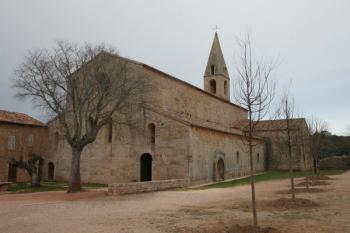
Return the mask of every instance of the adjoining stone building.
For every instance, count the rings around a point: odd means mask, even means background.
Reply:
[[[0,110],[0,182],[6,181],[19,182],[30,181],[30,177],[24,169],[19,169],[15,166],[8,163],[10,159],[22,160],[26,160],[33,154],[39,155],[46,158],[47,148],[47,141],[48,135],[47,126],[43,123],[25,114]]]
[[[266,120],[259,122],[256,128],[257,134],[262,137],[266,139],[266,154],[268,154],[267,158],[266,169],[277,170],[289,170],[288,155],[288,149],[287,120]],[[289,120],[289,126],[291,134],[292,156],[293,169],[298,170],[312,170],[313,159],[310,148],[310,140],[308,127],[305,118],[295,118]]]

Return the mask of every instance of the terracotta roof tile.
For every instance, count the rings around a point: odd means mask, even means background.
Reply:
[[[29,125],[38,126],[44,126],[46,125],[42,122],[33,118],[30,116],[23,113],[13,112],[9,112],[4,110],[0,110],[0,122],[3,122],[17,124]]]

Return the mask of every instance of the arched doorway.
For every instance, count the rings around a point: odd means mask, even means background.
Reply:
[[[143,154],[140,159],[140,181],[151,181],[152,179],[152,157],[150,154],[146,153],[147,154]]]
[[[221,158],[217,161],[216,168],[216,179],[217,181],[224,180],[224,162],[222,158]]]
[[[49,162],[48,165],[48,180],[53,180],[54,178],[54,170],[55,168],[53,163],[51,162]]]
[[[9,164],[8,173],[8,182],[16,182],[17,172],[17,166],[13,164]]]

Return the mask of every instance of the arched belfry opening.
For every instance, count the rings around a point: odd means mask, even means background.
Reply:
[[[216,81],[214,80],[210,80],[210,90],[212,94],[216,94]]]
[[[152,179],[152,157],[150,154],[146,153],[140,157],[140,180],[141,182],[146,181],[151,181]]]
[[[48,165],[48,180],[52,181],[53,179],[54,181],[54,173],[55,167],[53,162],[49,162]]]
[[[220,181],[224,180],[225,168],[224,160],[221,158],[217,161],[216,166],[216,181]]]

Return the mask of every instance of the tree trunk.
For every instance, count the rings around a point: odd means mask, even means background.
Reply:
[[[253,217],[253,221],[254,233],[258,233],[258,226],[257,213],[256,206],[255,187],[255,175],[253,157],[253,149],[252,142],[252,138],[250,135],[249,144],[249,151],[250,163],[251,187],[252,209]]]
[[[80,168],[80,164],[81,150],[75,149],[77,148],[72,148],[72,156],[71,165],[70,178],[69,182],[68,193],[76,192],[81,191],[81,185]]]
[[[290,144],[289,147],[289,170],[290,174],[291,190],[292,200],[294,203],[295,199],[295,193],[294,178],[293,167],[292,154],[292,150]]]
[[[32,188],[35,188],[40,186],[40,179],[39,175],[35,172],[33,172],[31,176],[31,184]]]

